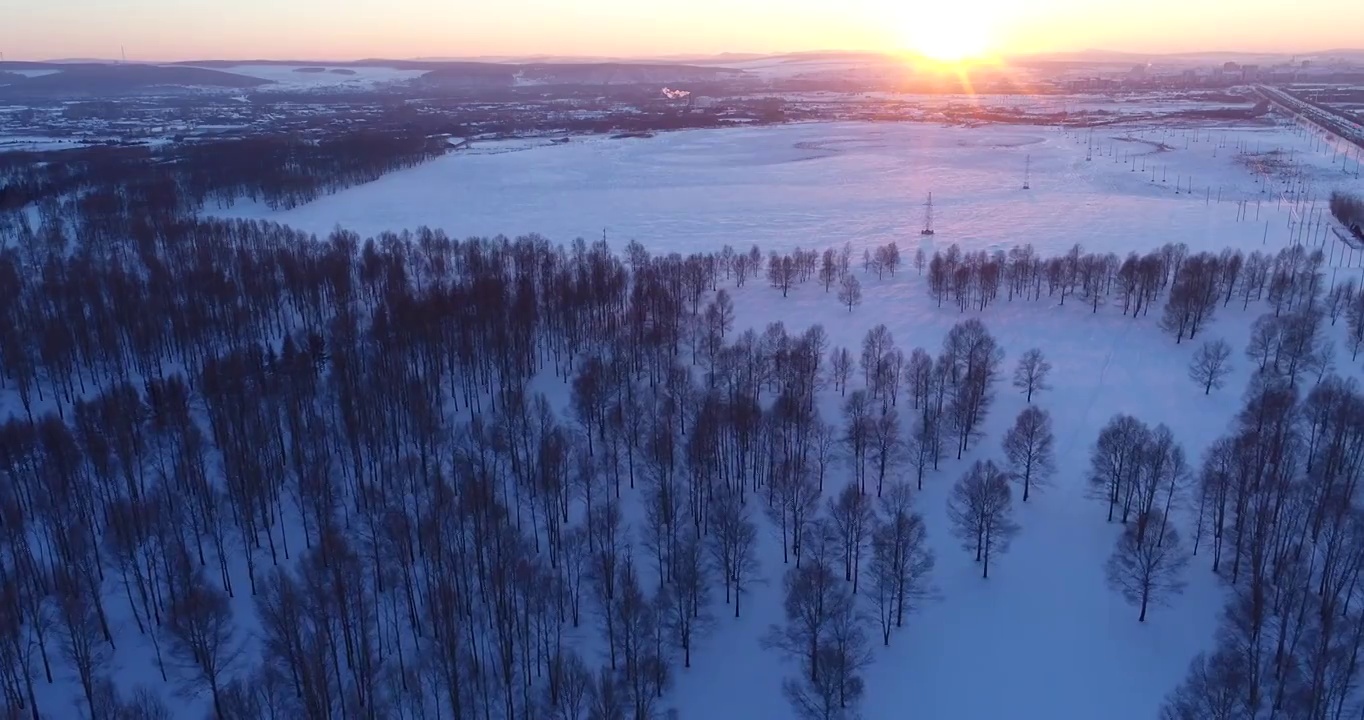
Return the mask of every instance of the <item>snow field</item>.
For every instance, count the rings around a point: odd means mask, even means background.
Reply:
[[[965,128],[919,124],[819,123],[664,133],[650,139],[588,139],[494,156],[456,153],[285,212],[243,203],[220,213],[280,222],[323,236],[339,225],[365,235],[426,225],[459,237],[539,233],[557,242],[606,237],[617,247],[634,238],[655,251],[710,252],[727,243],[741,249],[757,243],[764,252],[854,244],[856,250],[897,240],[904,248],[919,240],[927,194],[933,192],[936,247],[958,242],[964,249],[1005,248],[1030,242],[1044,255],[1058,254],[1078,243],[1093,251],[1142,252],[1176,240],[1196,251],[1233,247],[1277,251],[1303,232],[1288,230],[1294,212],[1313,219],[1312,239],[1325,235],[1324,204],[1332,189],[1360,190],[1364,183],[1341,169],[1353,162],[1291,126],[1118,126],[1066,132],[1054,127],[1000,126]],[[1238,142],[1252,154],[1283,150],[1271,157],[1274,176],[1264,182],[1235,151]],[[1031,191],[1020,189],[1029,162]]]

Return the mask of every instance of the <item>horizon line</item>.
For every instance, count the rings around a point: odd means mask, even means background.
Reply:
[[[133,59],[82,57],[61,57],[41,59],[20,59],[6,58],[0,64],[21,63],[49,63],[152,64],[230,62],[246,64],[254,62],[313,64],[355,64],[369,62],[413,62],[422,63],[469,62],[510,63],[536,60],[567,63],[578,62],[646,61],[683,63],[699,60],[719,60],[729,56],[737,56],[745,60],[812,55],[871,55],[894,56],[915,54],[909,50],[841,49],[809,49],[771,52],[741,51],[699,52],[695,53],[677,52],[658,55],[638,54],[618,54],[595,55],[580,53],[519,53],[439,56],[433,55],[406,57],[367,56],[343,60],[291,56],[234,58],[223,56],[191,57],[175,59]],[[1102,54],[1155,58],[1206,55],[1278,56],[1290,57],[1341,54],[1364,54],[1364,48],[1337,47],[1317,50],[1205,50],[1141,51],[1099,48],[1002,53],[996,56],[999,60],[1022,59],[1050,56]]]

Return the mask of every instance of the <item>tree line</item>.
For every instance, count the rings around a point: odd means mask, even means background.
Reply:
[[[1100,307],[1112,305],[1134,318],[1149,316],[1153,305],[1159,308],[1157,324],[1179,343],[1196,338],[1214,319],[1217,309],[1238,302],[1244,310],[1253,302],[1267,301],[1284,328],[1313,322],[1318,314],[1335,323],[1344,317],[1348,324],[1352,359],[1364,344],[1364,295],[1352,277],[1323,288],[1325,256],[1320,250],[1294,244],[1275,253],[1227,249],[1217,253],[1191,253],[1183,243],[1171,243],[1144,254],[1086,253],[1078,243],[1061,256],[1045,258],[1027,243],[1007,250],[964,252],[955,244],[929,255],[919,248],[913,259],[913,268],[927,275],[926,290],[939,308],[949,303],[962,312],[983,311],[996,301],[1055,299],[1060,305],[1077,300],[1097,313]],[[838,302],[852,310],[862,302],[861,283],[851,271],[852,246],[846,243],[840,251],[830,248],[821,253],[798,249],[787,255],[773,253],[767,263],[769,284],[787,294],[793,287],[816,277],[826,293],[838,287]],[[892,276],[902,263],[896,242],[864,251],[863,275]],[[740,284],[762,260],[760,255],[738,262]],[[1217,367],[1210,372],[1220,379]]]
[[[0,153],[0,213],[33,205],[45,208],[46,217],[80,213],[88,228],[112,222],[166,221],[207,208],[223,208],[243,199],[261,202],[271,209],[292,208],[347,187],[374,180],[388,172],[414,166],[445,152],[445,140],[416,131],[379,131],[360,130],[327,136],[316,140],[289,135],[262,135],[236,139],[167,144],[163,146],[103,146],[57,151],[23,151]],[[106,231],[114,237],[127,238],[129,229],[126,225]]]

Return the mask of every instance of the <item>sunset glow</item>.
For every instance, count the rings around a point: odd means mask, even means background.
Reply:
[[[906,20],[905,49],[913,53],[941,63],[953,64],[982,59],[993,50],[989,25],[978,12],[968,11],[971,7],[960,3],[929,8],[918,8],[919,12]]]

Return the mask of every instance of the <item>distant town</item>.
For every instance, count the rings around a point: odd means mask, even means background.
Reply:
[[[154,64],[114,62],[0,62],[0,151],[42,152],[92,146],[143,146],[288,134],[298,138],[321,138],[354,131],[418,133],[448,142],[450,150],[470,150],[488,139],[613,135],[636,136],[675,129],[825,120],[849,120],[1090,125],[1129,122],[1247,120],[1263,116],[1272,103],[1296,114],[1312,114],[1317,125],[1360,142],[1364,133],[1364,52],[1342,51],[1310,57],[1205,55],[1142,57],[1114,54],[1041,56],[973,67],[967,72],[917,65],[898,56],[869,53],[813,53],[772,56],[729,56],[685,62],[502,62],[378,60],[314,65],[273,61]]]

